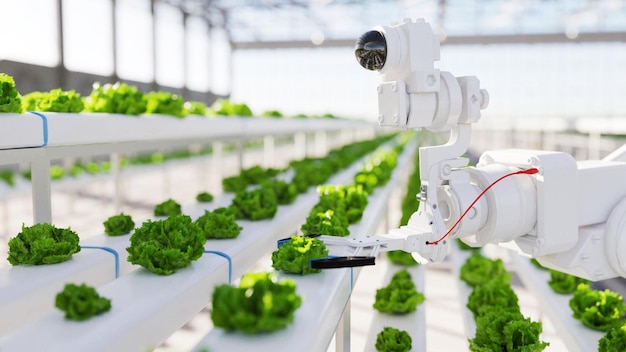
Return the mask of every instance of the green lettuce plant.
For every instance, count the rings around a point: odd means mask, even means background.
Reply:
[[[318,211],[315,207],[307,218],[305,223],[301,227],[302,234],[318,234],[332,236],[344,237],[349,235],[349,224],[345,216],[338,215],[332,210]]]
[[[326,210],[330,209],[338,213],[343,213],[350,224],[354,224],[361,220],[364,211],[368,203],[368,193],[364,191],[361,185],[324,185],[318,187],[318,192],[320,195],[319,201],[317,206],[322,210]]]
[[[79,236],[69,228],[58,228],[50,224],[42,223],[30,227],[22,226],[22,231],[8,242],[9,247],[8,260],[12,265],[27,264],[39,265],[44,264],[53,264],[63,262],[70,259],[73,254],[80,252],[79,240]]]
[[[387,257],[391,263],[396,265],[407,266],[415,266],[419,264],[413,257],[411,253],[406,252],[402,250],[387,251]]]
[[[102,84],[95,82],[90,96],[85,99],[85,111],[92,112],[101,112],[132,115],[138,115],[146,112],[147,105],[147,101],[143,92],[139,91],[137,87],[123,83],[118,82],[114,84]]]
[[[24,111],[37,111],[37,107],[38,103],[41,99],[43,99],[45,93],[40,91],[33,91],[22,96],[22,107]]]
[[[293,184],[280,180],[269,180],[262,183],[263,187],[271,188],[274,192],[276,196],[277,201],[279,205],[283,205],[292,204],[296,199],[298,195],[297,187]]]
[[[408,333],[408,332],[390,327],[384,327],[382,331],[378,333],[376,338],[375,347],[378,352],[407,352],[411,350],[412,346],[412,339]]]
[[[140,265],[156,274],[165,275],[173,274],[178,270],[186,267],[203,255],[206,237],[187,215],[174,215],[165,219],[156,221],[148,220],[135,230],[130,239],[130,246],[126,248],[128,255],[128,261],[133,264]]]
[[[241,233],[242,227],[237,224],[234,213],[227,211],[214,211],[212,212],[205,210],[204,214],[196,219],[195,223],[204,235],[206,239],[217,239],[236,238]]]
[[[222,185],[225,192],[237,192],[245,190],[250,185],[260,185],[271,180],[271,178],[277,175],[281,171],[276,169],[265,169],[257,165],[246,169],[242,170],[239,175],[228,177],[222,179]]]
[[[410,274],[405,268],[394,274],[388,286],[382,288],[377,290],[373,307],[379,311],[390,314],[407,314],[415,311],[417,306],[424,302],[424,295],[417,291]]]
[[[261,116],[266,117],[283,117],[283,115],[280,111],[276,110],[269,110],[262,113]]]
[[[156,205],[153,212],[154,216],[169,216],[178,215],[182,214],[182,209],[181,205],[172,199],[169,199],[165,201]]]
[[[290,240],[279,246],[277,250],[272,253],[272,267],[277,270],[303,275],[311,273],[319,273],[322,269],[315,269],[310,267],[310,262],[312,259],[327,258],[329,253],[323,241],[316,238],[312,238],[304,236],[292,236]]]
[[[261,184],[266,181],[275,176],[281,171],[279,170],[270,168],[266,169],[258,165],[242,170],[240,174],[247,182],[249,184]]]
[[[419,160],[419,153],[415,152],[414,166],[411,175],[408,180],[407,190],[405,195],[402,201],[401,207],[402,211],[402,216],[399,225],[402,226],[407,225],[410,218],[413,213],[416,212],[419,206],[419,201],[417,196],[420,191],[420,187],[421,183],[420,181]]]
[[[262,187],[248,191],[240,191],[236,193],[231,205],[236,214],[237,219],[243,219],[255,221],[269,218],[273,218],[277,211],[278,203],[276,196],[272,188]]]
[[[87,173],[93,175],[103,172],[104,164],[102,163],[90,162],[86,162],[88,163],[79,163],[74,166],[76,166],[81,168]]]
[[[159,114],[172,116],[180,118],[184,118],[187,114],[185,107],[185,102],[181,96],[169,92],[159,91],[149,92],[146,96],[147,101],[146,106],[146,114]]]
[[[299,193],[304,193],[308,191],[309,187],[319,184],[325,181],[332,172],[327,165],[318,162],[319,166],[315,166],[313,161],[309,162],[304,160],[297,162],[292,162],[291,164],[294,171],[294,175],[292,181]]]
[[[23,113],[22,104],[22,98],[20,94],[15,85],[14,78],[4,73],[0,73],[0,113]]]
[[[626,351],[626,324],[625,324],[618,328],[614,328],[610,330],[599,340],[598,345],[598,352],[607,352]]]
[[[131,216],[121,213],[122,214],[112,216],[107,219],[103,224],[105,229],[105,233],[110,236],[118,236],[127,234],[131,232],[134,228],[135,224]]]
[[[235,116],[244,117],[249,117],[253,115],[251,110],[246,104],[242,103],[233,103],[228,99],[217,99],[211,106],[207,114],[210,115]]]
[[[484,284],[492,280],[497,279],[509,283],[512,276],[507,272],[501,259],[496,259],[494,260],[484,257],[480,253],[476,252],[469,257],[460,269],[460,279],[467,283],[469,285],[473,287]]]
[[[496,307],[502,309],[511,309],[519,311],[518,298],[508,282],[503,280],[494,279],[483,284],[475,286],[468,298],[467,307],[474,315],[475,320],[486,312],[486,311],[492,307]]]
[[[0,170],[0,181],[4,182],[8,185],[12,187],[15,185],[15,173],[11,170]]]
[[[206,104],[196,101],[187,101],[189,102],[185,102],[184,107],[185,109],[189,115],[196,115],[205,116],[207,113],[207,109]]]
[[[355,176],[354,180],[356,184],[360,185],[368,193],[372,193],[376,187],[384,186],[388,182],[397,163],[397,160],[400,150],[396,149],[381,149],[376,152],[365,164]]]
[[[33,92],[28,94],[23,97],[23,106],[25,110],[47,112],[60,112],[77,113],[83,111],[84,107],[84,101],[80,94],[73,90],[65,91],[59,88],[46,92]]]
[[[540,335],[542,331],[542,326],[541,322],[533,322],[529,319],[523,317],[519,310],[514,308],[496,307],[492,307],[487,309],[483,315],[479,316],[476,320],[476,330],[475,337],[469,340],[470,344],[470,351],[477,352],[495,351],[510,352],[539,352],[544,350],[550,344],[545,342],[540,341]]]
[[[85,284],[77,285],[69,283],[65,285],[63,291],[57,294],[55,301],[55,306],[59,309],[65,312],[65,319],[71,320],[82,321],[87,320],[94,316],[107,312],[111,309],[111,300],[100,296],[94,288]]]
[[[575,292],[580,283],[587,284],[590,282],[588,280],[554,270],[550,270],[551,279],[548,283],[554,292],[562,294],[570,294]]]
[[[226,177],[222,179],[222,187],[225,192],[237,192],[246,190],[248,186],[248,182],[245,178],[240,175],[235,175],[237,176]]]
[[[214,197],[213,195],[207,192],[202,192],[198,194],[197,193],[196,200],[199,202],[209,202],[213,201]]]
[[[215,287],[212,298],[211,318],[215,326],[230,331],[238,331],[248,334],[269,333],[283,328],[293,321],[295,311],[301,306],[302,297],[296,294],[296,285],[294,281],[286,279],[279,281],[274,273],[248,273],[243,276],[238,287],[234,287],[230,285],[220,285]]]
[[[586,326],[592,329],[600,331],[607,331],[613,328],[619,327],[625,323],[626,305],[622,297],[619,293],[606,289],[602,291],[593,289],[587,284],[579,284],[573,296],[570,300],[569,304],[573,312],[573,317],[579,320]]]

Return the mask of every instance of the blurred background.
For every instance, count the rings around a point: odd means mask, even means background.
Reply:
[[[361,34],[378,25],[387,25],[407,17],[426,19],[441,40],[441,61],[435,66],[456,76],[475,75],[489,92],[491,101],[480,122],[474,125],[471,152],[474,156],[490,149],[515,147],[565,151],[580,160],[603,157],[626,142],[626,0],[18,0],[0,0],[4,36],[0,45],[0,71],[13,76],[21,94],[60,88],[88,95],[94,82],[111,83],[122,81],[138,86],[142,91],[164,90],[182,95],[185,101],[200,101],[210,104],[220,97],[247,104],[256,113],[277,109],[286,116],[331,114],[338,117],[361,119],[375,123],[378,115],[376,87],[381,79],[376,73],[362,69],[355,60],[354,43]],[[114,192],[95,183],[89,191],[58,188],[55,197],[55,218],[70,222],[74,229],[100,227],[102,220],[93,220],[112,209],[108,196]],[[178,178],[192,175],[176,165],[155,173],[155,177],[127,184],[134,193],[127,199],[166,198]],[[2,199],[0,238],[12,237],[32,208],[30,196],[18,195],[22,198]],[[442,288],[436,295],[445,299],[451,290],[444,276],[439,276],[425,287]],[[465,347],[465,335],[443,335],[428,341],[455,342]],[[149,202],[129,202],[139,214],[150,215]],[[436,322],[445,330],[450,323],[435,313]],[[548,330],[558,347],[558,332]],[[187,192],[190,199],[197,193]]]
[[[255,111],[278,109],[287,114],[333,114],[337,116],[375,120],[377,106],[375,90],[380,77],[364,70],[354,60],[353,45],[359,35],[377,25],[387,25],[404,17],[425,18],[439,35],[442,45],[440,68],[456,75],[476,75],[491,95],[491,105],[484,113],[484,120],[528,118],[626,117],[626,1],[618,0],[210,0],[0,0],[5,33],[0,50],[0,71],[13,75],[22,94],[35,90],[48,90],[59,87],[89,94],[93,81],[112,82],[120,80],[133,83],[145,90],[164,89],[182,94],[188,100],[212,101],[224,96],[246,103]]]

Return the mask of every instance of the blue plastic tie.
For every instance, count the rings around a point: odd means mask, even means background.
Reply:
[[[47,146],[48,142],[48,124],[47,117],[39,112],[29,111],[31,113],[35,115],[40,117],[42,119],[43,135],[43,144],[40,146],[43,147]]]
[[[228,283],[230,284],[232,281],[232,261],[231,257],[227,254],[223,252],[220,251],[206,250],[203,252],[206,253],[215,254],[222,257],[226,259],[228,263],[229,272],[228,277]]]
[[[81,250],[82,248],[89,249],[100,249],[113,254],[115,259],[115,279],[119,278],[120,265],[119,262],[119,255],[117,251],[109,247],[95,246],[81,246]]]

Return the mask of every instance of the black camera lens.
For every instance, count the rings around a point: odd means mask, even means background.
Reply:
[[[355,45],[355,55],[360,65],[366,69],[376,71],[380,70],[385,63],[387,54],[387,44],[384,36],[380,31],[372,30],[360,36]]]

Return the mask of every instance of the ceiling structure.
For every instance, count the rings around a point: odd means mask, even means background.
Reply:
[[[360,34],[376,25],[385,25],[405,17],[425,17],[439,34],[443,43],[454,44],[558,42],[563,41],[626,41],[626,0],[360,0],[158,0],[177,7],[187,14],[204,18],[210,26],[224,28],[227,32],[234,49],[329,46],[351,46]]]

